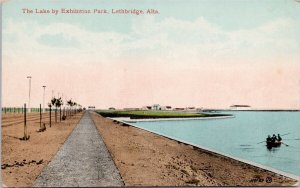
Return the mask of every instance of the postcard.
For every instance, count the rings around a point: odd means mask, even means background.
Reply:
[[[1,4],[1,154],[1,187],[86,187],[149,186],[298,186],[300,174],[300,135],[299,131],[300,113],[300,2],[295,0],[95,0],[3,0]]]

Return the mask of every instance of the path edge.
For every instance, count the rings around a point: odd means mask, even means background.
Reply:
[[[97,116],[103,117],[98,114],[99,113],[93,112],[89,112],[89,114],[93,123],[96,128],[98,132],[98,133],[102,139],[104,144],[105,144],[106,150],[107,148],[108,153],[110,156],[117,170],[123,184],[123,186],[126,186],[123,178],[120,173],[120,171],[118,167],[115,162],[114,158],[113,158],[111,153],[107,146],[106,141],[105,143],[105,139],[103,139],[103,136],[102,136],[100,131],[96,125],[96,124],[92,116],[94,114]]]
[[[57,151],[48,162],[37,177],[36,177],[34,181],[30,187],[34,187],[34,186],[36,182],[36,181],[40,175],[44,172],[49,164],[60,150],[61,148],[65,143],[73,132],[78,125],[80,121],[83,117],[84,113],[83,113],[80,118],[76,124],[76,127],[75,125],[72,131],[71,131],[62,144],[59,146]],[[85,113],[87,113],[86,111]]]

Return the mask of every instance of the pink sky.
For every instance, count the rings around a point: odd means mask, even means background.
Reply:
[[[3,106],[21,106],[28,101],[28,75],[32,75],[32,85],[31,106],[36,107],[41,103],[43,94],[42,85],[46,85],[46,103],[50,100],[53,89],[56,96],[63,93],[67,100],[71,98],[83,106],[93,105],[98,108],[119,107],[140,107],[154,104],[169,105],[173,107],[182,107],[227,108],[233,104],[245,104],[250,105],[254,108],[273,108],[300,109],[300,89],[299,22],[289,18],[276,18],[251,28],[240,28],[228,31],[200,16],[194,19],[188,20],[167,17],[160,19],[145,17],[132,20],[130,30],[121,32],[100,30],[96,31],[74,24],[57,20],[42,26],[33,19],[24,21],[8,19],[4,21],[3,39],[2,102]]]
[[[129,62],[118,60],[120,61],[105,63],[59,63],[55,64],[47,63],[31,63],[26,66],[19,66],[15,63],[8,63],[3,65],[3,106],[19,106],[28,101],[28,81],[25,77],[30,74],[32,77],[32,89],[31,106],[38,106],[42,101],[42,85],[47,85],[46,92],[46,101],[49,101],[53,89],[56,96],[59,92],[70,98],[76,99],[81,104],[85,106],[94,105],[98,108],[107,108],[112,106],[117,108],[128,107],[139,107],[156,103],[163,105],[170,105],[173,107],[188,107],[186,106],[221,108],[226,108],[233,104],[246,104],[250,105],[254,108],[299,108],[300,87],[299,86],[299,73],[300,69],[298,64],[292,64],[288,67],[283,63],[273,63],[266,66],[261,66],[257,63],[249,64],[227,63],[225,67],[214,64],[200,65],[194,64],[184,65],[186,64],[159,63],[161,62],[151,63],[141,59]]]

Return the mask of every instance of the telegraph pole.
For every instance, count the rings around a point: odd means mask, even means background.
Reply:
[[[31,79],[32,77],[31,76],[27,76],[27,77],[29,80],[29,94],[28,107],[28,112],[32,111],[30,109],[30,102],[31,88]]]
[[[43,88],[43,112],[45,112],[45,90],[46,86],[42,86]]]

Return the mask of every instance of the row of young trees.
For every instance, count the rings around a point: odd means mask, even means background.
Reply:
[[[49,114],[49,123],[51,128],[51,116],[52,107],[54,107],[55,113],[55,122],[57,122],[57,110],[59,109],[60,114],[59,115],[60,121],[62,120],[66,120],[67,116],[72,116],[78,112],[80,112],[86,108],[82,109],[82,105],[78,104],[70,99],[69,101],[66,101],[66,105],[69,106],[69,109],[63,109],[63,116],[60,115],[62,115],[62,111],[61,107],[64,105],[63,101],[61,97],[57,98],[53,97],[48,104],[50,116]],[[27,126],[26,109],[26,104],[24,104],[24,137],[19,139],[24,140],[29,140],[30,137],[27,132]],[[45,122],[44,124],[42,121],[42,109],[40,104],[40,128],[38,131],[38,132],[42,132],[46,130]]]
[[[60,108],[64,104],[62,99],[61,97],[57,98],[53,97],[49,103],[48,102],[48,107],[50,108],[55,107],[56,110]],[[74,106],[75,107],[77,108],[78,106],[81,110],[81,106],[82,105],[78,104],[70,99],[71,100],[67,101],[67,102],[66,106],[67,104],[72,110]]]
[[[53,97],[49,103],[48,102],[48,107],[51,109],[53,106],[55,109],[55,122],[57,122],[57,118],[56,120],[57,115],[57,111],[59,108],[60,112],[60,119],[61,117],[61,108],[64,104],[62,99],[61,97],[57,98]],[[71,99],[67,101],[66,100],[66,105],[70,107],[68,108],[72,111],[81,111],[81,107],[83,107],[79,104],[78,104]],[[66,118],[66,116],[63,112],[63,117],[62,117],[64,121]]]

